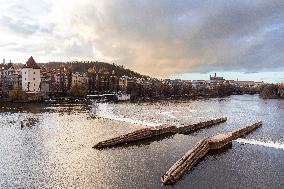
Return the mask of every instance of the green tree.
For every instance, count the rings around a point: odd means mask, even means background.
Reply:
[[[76,84],[72,86],[71,87],[69,91],[70,96],[78,98],[78,97],[82,97],[86,96],[87,92],[87,86],[83,84]]]

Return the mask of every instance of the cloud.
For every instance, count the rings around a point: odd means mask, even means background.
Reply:
[[[24,22],[20,20],[15,20],[11,18],[6,16],[2,16],[0,19],[0,24],[7,29],[8,29],[13,32],[15,32],[19,34],[29,34],[29,35],[34,33],[40,29],[38,25],[33,24],[29,24]]]
[[[171,74],[191,72],[227,71],[259,72],[264,71],[278,71],[284,68],[284,20],[284,1],[234,1],[230,0],[222,1],[166,0],[161,1],[139,0],[134,1],[130,0],[96,1],[91,0],[71,1],[73,0],[47,1],[32,1],[31,12],[27,11],[30,6],[20,1],[14,1],[13,6],[19,5],[25,9],[16,9],[16,14],[4,12],[5,17],[1,16],[0,25],[6,22],[6,26],[15,32],[23,33],[28,36],[23,39],[17,35],[21,42],[17,45],[18,52],[22,49],[30,49],[29,53],[36,52],[43,60],[59,59],[63,57],[67,59],[103,59],[117,62],[142,73],[157,76],[167,76]],[[6,50],[2,43],[0,49]],[[26,48],[32,43],[33,48]],[[21,19],[16,15],[21,14]],[[6,39],[5,43],[10,43]]]

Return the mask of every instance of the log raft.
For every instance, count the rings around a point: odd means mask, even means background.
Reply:
[[[146,128],[142,129],[114,138],[97,143],[93,148],[104,148],[122,144],[132,142],[139,140],[160,136],[167,134],[185,133],[208,127],[227,121],[227,117],[221,117],[223,118],[214,119],[193,124],[185,126],[179,127],[174,126],[170,125],[163,125],[151,128]]]
[[[255,123],[239,129],[234,130],[231,132],[226,133],[218,134],[214,136],[200,140],[195,146],[191,149],[180,159],[161,177],[161,181],[165,184],[172,184],[176,182],[181,179],[183,175],[189,171],[202,157],[206,155],[206,153],[210,150],[218,149],[222,148],[228,144],[232,142],[232,140],[233,140],[251,132],[262,125],[261,121]]]
[[[179,127],[177,127],[177,133],[181,134],[190,132],[200,129],[212,126],[217,124],[222,123],[227,121],[227,117],[221,117],[221,118],[209,120],[208,121],[204,121],[197,123],[185,126]]]

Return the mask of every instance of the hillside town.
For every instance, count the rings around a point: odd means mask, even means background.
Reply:
[[[226,80],[224,77],[217,76],[216,72],[213,76],[210,75],[209,80],[204,80],[158,79],[144,76],[133,77],[130,75],[125,75],[119,76],[114,69],[117,66],[113,65],[113,70],[103,67],[98,68],[95,66],[86,68],[86,72],[78,72],[72,68],[72,64],[67,66],[63,64],[56,68],[48,67],[43,64],[39,66],[31,55],[23,67],[17,66],[10,61],[7,64],[4,59],[2,64],[0,64],[0,97],[2,101],[12,101],[17,102],[36,101],[54,99],[65,99],[94,98],[101,98],[110,100],[140,100],[188,98],[196,98],[226,96],[233,94],[251,94],[260,93],[260,88],[267,84],[263,82]]]

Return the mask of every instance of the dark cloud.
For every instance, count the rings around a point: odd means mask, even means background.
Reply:
[[[109,1],[104,3],[99,9],[95,5],[93,8],[89,7],[89,12],[82,13],[85,23],[89,25],[99,37],[94,39],[94,46],[104,54],[113,57],[118,58],[120,62],[145,73],[166,75],[168,74],[195,71],[228,70],[231,71],[239,70],[250,72],[260,71],[268,69],[274,70],[284,67],[283,62],[284,57],[283,52],[284,40],[283,35],[284,29],[283,25],[284,19],[284,1],[190,1],[186,0],[182,1],[152,1],[144,0],[142,1]]]
[[[35,0],[30,0],[32,6],[29,12],[29,6],[21,1],[20,5],[15,10],[20,17],[7,15],[0,18],[0,26],[4,26],[14,32],[25,35],[34,36],[33,46],[29,47],[28,43],[15,47],[19,50],[27,47],[28,51],[33,51],[42,52],[45,57],[57,56],[96,57],[101,56],[146,74],[164,76],[172,74],[191,72],[230,71],[252,72],[273,71],[284,71],[284,1],[278,0],[254,0],[250,1],[242,0],[237,1],[229,0],[202,1],[194,0],[123,0],[101,1],[85,0],[77,1],[73,0],[44,2],[40,3]],[[46,18],[43,22],[38,16],[42,11]]]

